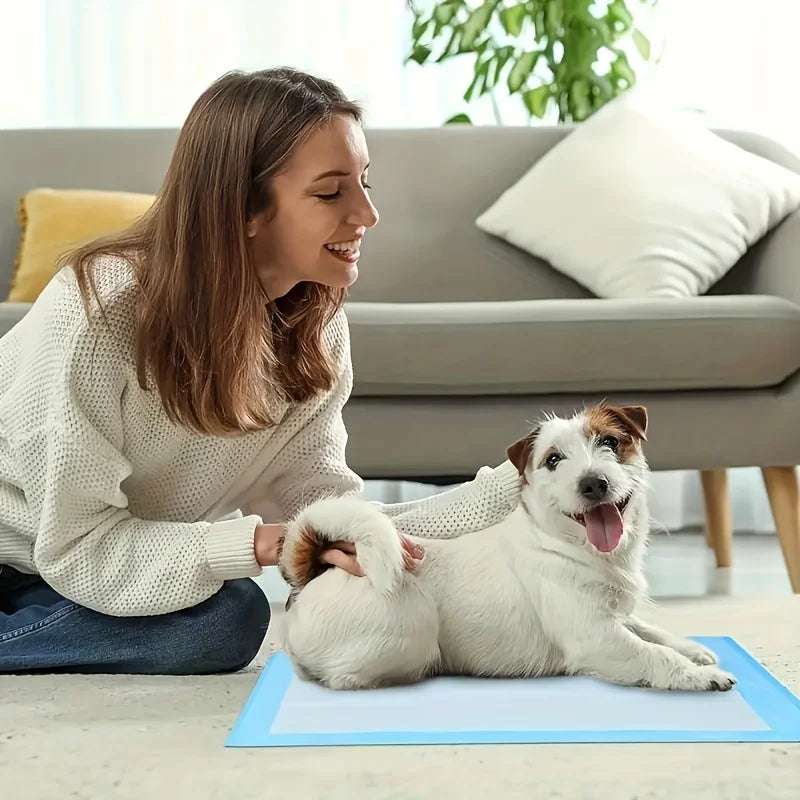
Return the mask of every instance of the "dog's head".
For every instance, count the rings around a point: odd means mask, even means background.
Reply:
[[[559,535],[577,544],[588,544],[596,552],[607,554],[615,551],[634,530],[644,507],[648,466],[642,450],[647,428],[647,411],[641,406],[620,407],[597,405],[568,418],[550,417],[527,436],[508,448],[508,457],[515,465],[527,483],[524,493],[534,515],[547,534]]]

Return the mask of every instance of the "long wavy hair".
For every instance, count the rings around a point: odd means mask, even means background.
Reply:
[[[331,388],[336,378],[325,347],[324,330],[345,300],[346,291],[304,281],[278,300],[266,297],[250,259],[246,231],[247,220],[272,205],[272,178],[283,169],[298,144],[337,115],[349,115],[360,123],[362,110],[331,83],[287,67],[247,73],[235,70],[220,77],[195,102],[181,130],[163,185],[151,208],[134,225],[119,233],[95,240],[65,255],[60,262],[74,269],[87,312],[92,297],[101,304],[96,285],[98,256],[120,256],[130,261],[137,285],[135,347],[139,384],[146,389],[152,381],[171,420],[198,432],[219,435],[263,429],[272,425],[276,390],[283,399],[298,403]]]

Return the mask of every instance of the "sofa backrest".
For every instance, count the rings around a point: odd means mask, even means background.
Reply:
[[[375,301],[501,300],[587,297],[591,294],[544,262],[477,229],[473,220],[559,141],[569,134],[571,127],[485,127],[453,126],[444,128],[372,131],[370,139],[372,197],[382,216],[378,226],[367,234],[360,278],[352,298]],[[783,147],[765,137],[740,131],[719,131],[715,133],[748,150],[800,172],[800,160]],[[734,292],[747,286],[737,265],[727,276],[726,291]],[[565,218],[563,225],[573,225],[574,221]]]
[[[486,127],[454,126],[425,129],[376,129],[367,131],[371,159],[370,178],[373,199],[382,217],[377,227],[368,233],[362,249],[361,276],[352,293],[352,300],[389,301],[507,300],[589,296],[587,291],[543,262],[477,229],[473,220],[538,159],[571,131],[569,127]],[[0,131],[0,299],[6,297],[19,242],[18,205],[20,196],[33,187],[105,189],[157,193],[177,138],[177,130],[48,129]],[[745,148],[800,172],[800,161],[791,152],[763,136],[736,131],[717,131],[721,136]],[[727,290],[737,291],[736,269],[726,281]]]

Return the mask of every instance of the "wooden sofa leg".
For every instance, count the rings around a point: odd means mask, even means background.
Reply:
[[[796,469],[791,467],[763,467],[762,473],[773,517],[783,553],[793,592],[800,593],[800,494]]]
[[[706,522],[706,539],[708,546],[714,550],[717,567],[730,567],[732,562],[732,521],[727,474],[726,469],[701,470],[701,480],[704,497]]]

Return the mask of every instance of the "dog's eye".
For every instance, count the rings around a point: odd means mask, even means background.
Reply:
[[[611,452],[616,452],[618,448],[619,442],[617,438],[609,435],[610,436],[604,436],[600,441],[600,447],[607,447],[613,451]]]
[[[548,470],[553,471],[561,460],[563,460],[563,456],[557,453],[551,453],[544,462]]]

